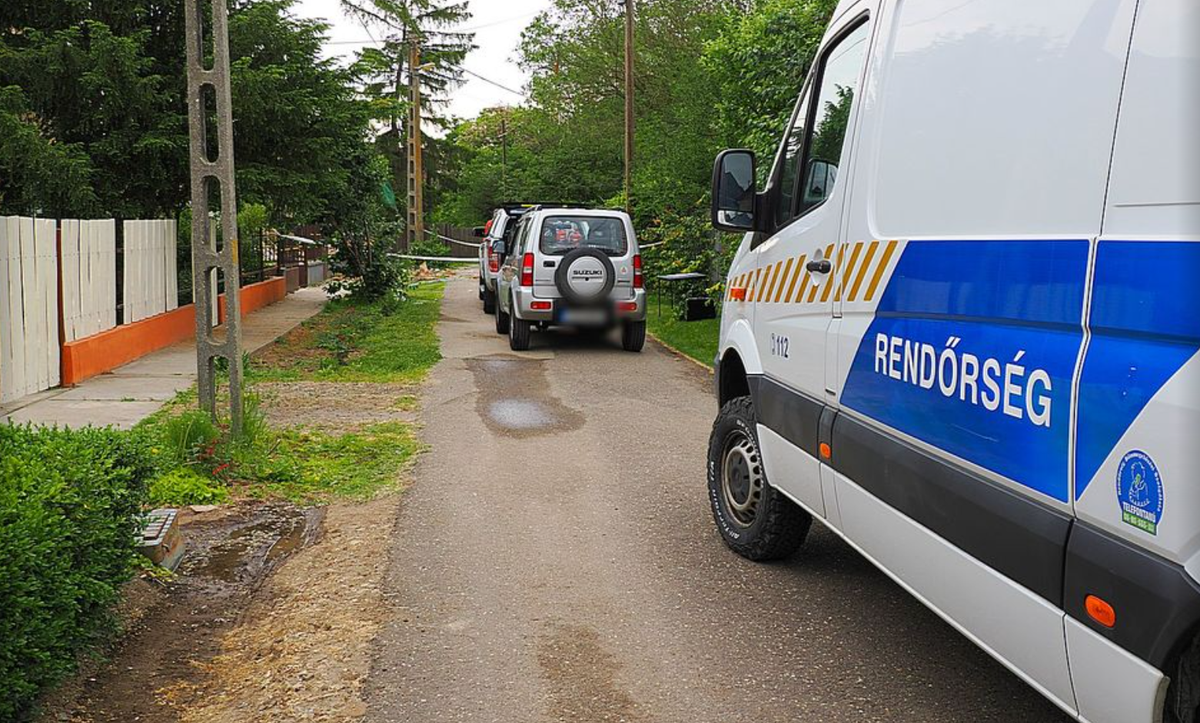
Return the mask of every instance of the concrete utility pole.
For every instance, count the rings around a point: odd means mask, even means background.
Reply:
[[[227,0],[211,0],[211,17],[205,19],[200,0],[185,0],[185,8],[191,179],[193,292],[195,305],[199,406],[216,418],[216,359],[223,356],[228,362],[231,425],[234,436],[241,433],[243,419],[239,248],[235,184],[228,37]],[[214,282],[218,269],[224,274],[226,299],[225,339],[217,340],[212,333],[215,322],[213,308]],[[210,235],[210,190],[220,190],[220,213],[223,247],[218,251],[214,234]],[[207,151],[207,119],[206,95],[214,102],[217,146],[213,158]],[[212,68],[206,69],[205,34],[211,37]]]
[[[423,192],[424,176],[421,125],[420,56],[419,40],[415,37],[410,41],[409,60],[410,107],[408,130],[408,179],[406,244],[403,250],[406,253],[410,251],[414,242],[423,239],[425,235],[423,208]]]
[[[634,0],[625,0],[625,102],[624,189],[626,212],[632,211],[632,171],[634,155],[634,133],[635,129],[634,112]]]

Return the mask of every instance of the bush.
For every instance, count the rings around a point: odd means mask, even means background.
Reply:
[[[136,437],[117,431],[89,429],[73,431],[0,425],[0,692],[0,720],[14,720],[28,712],[39,692],[71,672],[79,652],[111,629],[110,606],[117,600],[121,585],[130,578],[139,515],[146,500],[146,480],[153,474],[151,461]]]
[[[345,235],[336,239],[336,252],[331,258],[331,271],[343,276],[328,283],[325,290],[332,296],[346,294],[361,301],[372,301],[392,296],[403,299],[410,274],[407,263],[390,255],[390,242],[382,238]]]

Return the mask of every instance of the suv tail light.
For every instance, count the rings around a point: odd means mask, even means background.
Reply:
[[[633,258],[633,288],[643,288],[644,282],[642,268],[642,260],[640,254],[636,254]]]
[[[500,262],[499,256],[494,249],[494,241],[489,239],[487,242],[487,252],[488,264],[490,272],[495,273],[499,272]]]
[[[524,254],[522,262],[520,282],[520,285],[524,287],[533,287],[534,261],[534,254],[530,252]]]

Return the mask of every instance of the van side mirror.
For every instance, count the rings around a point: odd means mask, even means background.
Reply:
[[[714,165],[712,185],[712,225],[719,230],[734,232],[746,232],[755,230],[755,203],[757,195],[756,178],[756,156],[751,150],[725,150],[718,155]]]
[[[717,157],[713,167],[713,228],[737,233],[755,230],[755,200],[759,194],[755,177],[757,163],[753,150],[725,150]]]
[[[486,227],[482,226],[473,228],[473,236],[477,238],[481,238],[485,237],[486,233]]]

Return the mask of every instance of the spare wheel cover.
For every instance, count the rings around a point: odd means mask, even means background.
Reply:
[[[564,256],[555,273],[556,286],[564,298],[575,303],[595,303],[607,298],[615,283],[615,271],[611,261],[602,251],[592,248],[581,248],[572,251]]]

